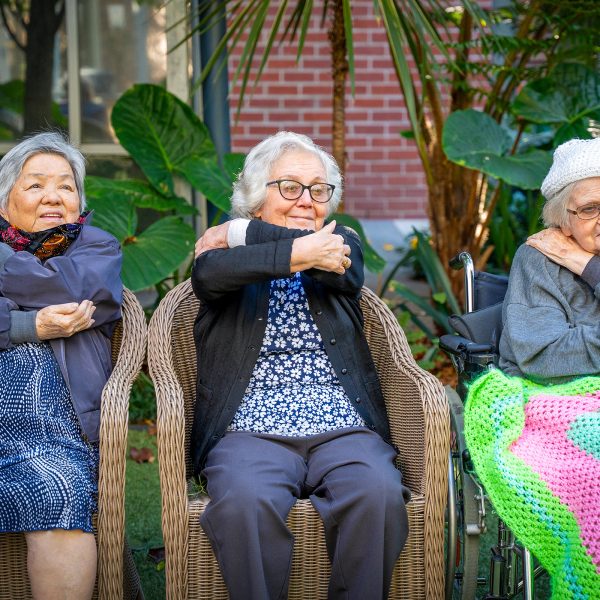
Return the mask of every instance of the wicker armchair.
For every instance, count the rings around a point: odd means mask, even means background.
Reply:
[[[410,535],[395,570],[389,598],[438,599],[444,596],[444,514],[447,490],[447,460],[449,444],[449,418],[446,398],[442,387],[436,378],[420,369],[413,359],[405,336],[392,313],[374,293],[364,287],[361,303],[365,318],[365,332],[382,384],[390,419],[393,440],[400,450],[399,463],[405,483],[412,491],[412,499],[408,506]],[[199,524],[200,515],[208,502],[208,497],[195,492],[188,481],[191,474],[189,449],[196,381],[196,358],[192,329],[199,305],[188,280],[180,284],[163,299],[149,323],[149,369],[155,385],[157,400],[158,453],[162,496],[162,522],[166,553],[166,587],[168,600],[199,599],[210,600],[227,599],[227,592],[209,542]],[[296,538],[288,598],[314,600],[326,597],[330,569],[321,522],[309,500],[298,500],[292,510],[287,521]]]
[[[144,359],[146,346],[146,325],[144,311],[133,293],[125,289],[123,301],[123,317],[113,334],[112,347],[114,369],[103,391],[100,437],[99,509],[96,517],[98,552],[98,576],[94,597],[102,600],[131,599],[142,597],[139,578],[130,553],[125,544],[124,531],[125,522],[124,507],[125,472],[129,395],[133,383],[141,368]],[[1,533],[0,538],[0,600],[23,600],[31,598],[26,561],[27,548],[24,535],[20,533]]]

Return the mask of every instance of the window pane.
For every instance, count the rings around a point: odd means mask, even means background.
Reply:
[[[166,76],[166,53],[165,10],[139,3],[135,0],[79,0],[79,44],[82,123],[82,141],[86,143],[99,142],[117,142],[110,126],[110,113],[115,102],[123,92],[135,83],[163,83]]]
[[[67,119],[60,105],[62,98],[61,88],[66,84],[66,59],[65,55],[66,41],[64,17],[55,35],[45,22],[41,30],[29,40],[18,16],[7,7],[5,8],[6,22],[0,20],[0,141],[11,141],[20,138],[24,132],[25,123],[29,124],[29,132],[36,131],[49,126],[67,129]],[[27,69],[24,48],[26,44],[35,44],[41,48],[46,48],[44,36],[54,37],[54,52],[44,53],[36,52],[43,57],[30,71],[30,89],[34,92],[26,107],[24,101]],[[50,78],[40,76],[41,73],[52,73]]]

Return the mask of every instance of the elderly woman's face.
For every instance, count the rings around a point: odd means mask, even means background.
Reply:
[[[36,154],[26,161],[18,178],[9,194],[7,208],[4,217],[13,226],[31,233],[45,230],[66,223],[74,223],[79,215],[80,202],[72,170],[68,161],[60,155],[52,154]]]
[[[274,184],[267,187],[266,199],[264,203],[254,216],[268,223],[294,229],[308,229],[316,231],[322,229],[327,213],[327,204],[314,202],[309,193],[308,188],[304,190],[301,196],[296,200],[288,200],[281,196],[278,186]],[[283,155],[274,163],[270,174],[269,181],[284,180],[294,180],[306,185],[326,182],[326,170],[320,159],[315,155],[309,152],[299,151],[289,151]]]
[[[564,234],[568,236],[572,236],[577,243],[586,251],[596,254],[600,254],[600,218],[595,218],[587,220],[582,220],[576,215],[569,213],[568,222],[568,226],[561,228]],[[585,206],[593,204],[600,204],[600,176],[581,180],[575,187],[572,193],[567,208],[573,210]]]

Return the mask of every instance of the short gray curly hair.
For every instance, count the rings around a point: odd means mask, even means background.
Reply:
[[[84,188],[85,170],[85,159],[79,150],[74,147],[58,132],[43,132],[24,139],[10,150],[0,161],[0,210],[6,211],[9,195],[21,173],[24,166],[28,159],[38,154],[55,154],[63,157],[69,164],[73,172],[76,188],[79,196],[80,206],[80,211],[84,210],[86,205]]]
[[[569,225],[569,216],[567,208],[574,192],[580,181],[575,181],[567,185],[548,199],[546,201],[543,207],[542,214],[543,222],[546,227],[564,227]]]
[[[341,172],[334,158],[328,153],[316,144],[307,136],[287,131],[280,131],[264,140],[251,149],[245,159],[243,168],[233,186],[231,216],[251,219],[264,203],[267,192],[266,184],[269,180],[272,167],[281,156],[291,151],[303,151],[311,153],[318,157],[325,168],[327,182],[333,184],[335,188],[332,198],[327,204],[328,214],[334,213],[341,199],[343,184]]]

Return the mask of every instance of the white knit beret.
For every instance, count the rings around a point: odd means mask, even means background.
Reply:
[[[592,139],[574,139],[566,142],[557,147],[554,152],[552,165],[541,186],[541,192],[548,201],[566,186],[580,180],[592,177],[600,177],[600,138]]]

